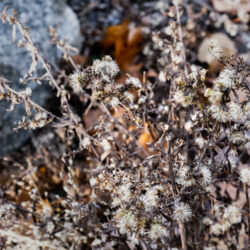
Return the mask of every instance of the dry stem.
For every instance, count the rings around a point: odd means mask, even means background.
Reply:
[[[187,244],[186,235],[184,223],[180,221],[179,224],[180,231],[181,237],[182,246],[183,250],[187,250]]]

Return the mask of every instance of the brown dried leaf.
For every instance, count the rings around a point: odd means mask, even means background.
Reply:
[[[250,10],[250,2],[247,0],[241,0],[240,3],[238,1],[230,0],[212,0],[212,3],[215,10],[219,12],[225,12],[235,14],[239,11],[249,12]]]

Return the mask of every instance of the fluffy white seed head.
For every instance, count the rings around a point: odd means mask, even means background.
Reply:
[[[159,224],[154,224],[152,226],[151,224],[150,232],[149,230],[148,234],[150,238],[150,239],[155,240],[165,235],[166,235],[166,228],[162,226]]]
[[[116,216],[118,223],[117,225],[121,234],[130,234],[130,229],[136,229],[137,227],[137,220],[135,215],[130,211],[124,211],[120,209],[119,211],[118,209]]]
[[[197,137],[195,140],[195,142],[199,147],[201,150],[203,148],[206,142],[202,137]]]
[[[236,224],[241,222],[241,214],[240,210],[235,206],[231,205],[226,208],[225,207],[223,218],[232,224]]]
[[[72,85],[72,87],[75,92],[79,92],[82,88],[83,87],[83,83],[84,73],[80,71],[79,71],[77,72],[76,72],[70,76],[70,80]]]
[[[109,56],[105,56],[102,60],[95,60],[92,66],[92,70],[93,70],[95,74],[103,76],[114,77],[118,74],[120,70],[118,66],[114,60]]]
[[[210,184],[212,179],[212,175],[210,170],[207,168],[209,167],[203,166],[200,168],[200,172],[202,176],[202,182],[206,185]]]
[[[146,209],[146,210],[150,210],[151,209],[157,205],[157,198],[158,200],[157,190],[154,188],[148,188],[145,195],[142,196],[142,201]]]
[[[221,58],[222,54],[222,50],[219,45],[217,41],[213,39],[210,39],[208,42],[209,48],[209,52],[211,53],[214,58],[219,59]]]
[[[246,121],[246,117],[242,109],[239,104],[238,104],[234,102],[233,102],[229,104],[229,116],[232,121],[239,123],[244,123]]]
[[[83,137],[85,138],[81,141],[81,145],[84,149],[88,147],[91,143],[90,139],[87,137]]]
[[[112,97],[109,102],[110,106],[114,108],[118,106],[120,102],[118,98],[116,97]]]
[[[218,85],[225,89],[230,88],[234,85],[235,81],[235,77],[236,73],[235,70],[227,68],[223,69],[220,73],[218,79],[214,82]]]
[[[220,108],[220,106],[216,105],[211,105],[209,108],[209,110],[213,118],[220,122],[227,122],[229,117],[228,116],[228,112],[227,112]]]
[[[186,122],[184,126],[184,127],[187,132],[191,132],[192,131],[193,123],[193,122],[189,120],[189,121]]]
[[[106,152],[107,152],[111,150],[111,145],[107,139],[102,139],[100,143],[100,144],[103,148],[105,153]]]
[[[241,182],[246,184],[250,185],[250,169],[246,168],[245,168],[241,170],[240,174],[240,178]]]
[[[166,76],[164,72],[162,70],[159,75],[159,80],[163,82],[167,81],[166,80]]]
[[[142,87],[141,83],[139,79],[135,77],[130,76],[126,79],[126,83],[129,84],[133,85],[134,87],[138,89]]]
[[[185,203],[181,202],[174,204],[174,211],[173,216],[175,220],[183,222],[187,222],[191,219],[192,215],[192,211],[189,205]]]
[[[176,91],[174,95],[174,101],[179,104],[180,104],[185,107],[187,106],[187,102],[184,95],[183,91],[179,90],[180,91]]]
[[[89,179],[91,180],[89,181],[91,186],[96,186],[94,185],[98,184],[98,182],[96,178],[93,177]]]

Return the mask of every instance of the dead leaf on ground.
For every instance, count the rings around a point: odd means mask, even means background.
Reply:
[[[72,56],[71,56],[73,60],[76,65],[80,65],[83,66],[86,62],[87,61],[86,57],[85,57],[81,55],[74,55]]]
[[[99,117],[104,113],[99,109],[91,109],[88,113],[87,115],[83,116],[83,120],[85,124],[86,128],[90,128],[94,123],[98,122]]]
[[[106,30],[104,39],[99,44],[105,49],[112,49],[112,55],[117,62],[120,68],[124,70],[132,63],[135,57],[140,51],[139,46],[143,38],[143,36],[140,28],[135,26],[127,21],[125,21],[121,24],[108,27]]]
[[[148,143],[154,142],[153,141],[153,140],[149,132],[143,132],[145,133],[141,134],[138,140],[138,143],[146,150],[148,149],[147,144]]]
[[[248,0],[242,0],[239,2],[240,1],[230,0],[212,0],[212,3],[215,10],[219,12],[225,12],[235,14],[239,11],[250,12],[250,1]]]

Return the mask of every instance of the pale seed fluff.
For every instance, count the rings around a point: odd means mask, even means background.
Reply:
[[[190,168],[187,166],[184,166],[180,167],[180,168],[177,173],[178,178],[176,178],[176,181],[178,184],[186,187],[191,186],[195,184],[195,180],[194,179],[190,173]]]
[[[236,206],[232,205],[231,205],[226,208],[225,208],[223,216],[223,218],[232,224],[236,224],[241,222],[241,213],[239,209]]]
[[[230,137],[230,141],[231,141],[235,144],[239,144],[245,141],[246,138],[245,137],[244,133],[240,131],[236,132],[231,133]]]
[[[211,105],[209,108],[209,110],[213,118],[220,122],[227,122],[228,120],[228,112],[227,112],[220,108],[220,106],[216,105]]]
[[[88,147],[91,143],[90,139],[87,137],[83,137],[85,138],[81,141],[81,145],[84,149]]]
[[[187,132],[191,132],[192,130],[193,125],[192,120],[191,122],[190,120],[186,122],[184,126],[184,127]]]
[[[220,104],[222,96],[222,92],[216,89],[206,88],[205,91],[204,96],[207,97],[208,97],[208,98],[210,102],[210,103],[215,104]]]
[[[130,76],[126,79],[126,83],[128,84],[132,84],[135,88],[141,88],[142,87],[141,83],[139,79],[135,77]]]
[[[206,142],[202,137],[197,137],[195,140],[195,142],[199,147],[201,150],[203,148]]]
[[[158,196],[157,195],[157,190],[154,188],[148,188],[145,195],[143,195],[141,199],[146,209],[146,210],[150,210],[151,208],[156,206],[157,204],[157,200]]]
[[[179,104],[180,104],[185,107],[186,105],[187,107],[187,102],[184,95],[183,91],[179,90],[180,91],[176,91],[174,95],[174,101]]]
[[[235,71],[235,70],[227,68],[223,69],[220,73],[218,79],[214,82],[220,86],[226,88],[224,89],[230,88],[234,85],[236,72]]]
[[[244,108],[244,112],[248,119],[250,119],[250,102],[247,102]]]
[[[138,245],[139,243],[138,237],[137,237],[136,233],[134,233],[130,236],[128,236],[129,240],[135,245]]]
[[[182,221],[180,222],[187,222],[191,219],[192,215],[192,211],[189,205],[185,203],[181,202],[179,202],[174,205],[174,210],[173,215],[174,219],[178,221],[178,222]]]
[[[29,87],[25,89],[25,96],[27,97],[31,96],[32,92],[31,87],[30,89]]]
[[[73,90],[77,92],[78,92],[82,89],[83,85],[83,79],[84,77],[83,72],[77,71],[79,72],[76,72],[70,76],[70,78]]]
[[[222,50],[219,45],[217,41],[213,39],[210,39],[208,42],[209,48],[209,52],[211,53],[214,58],[219,59],[221,58],[222,54]]]
[[[166,228],[159,224],[154,224],[152,225],[151,226],[149,233],[148,231],[148,237],[149,235],[150,239],[155,240],[166,235]]]
[[[212,225],[213,221],[208,217],[204,217],[203,220],[203,224],[208,225]]]
[[[200,69],[200,77],[201,81],[205,81],[207,70],[206,69],[202,69],[201,71]]]
[[[133,103],[134,99],[134,95],[131,93],[127,91],[125,93],[124,91],[125,100],[129,102],[129,103]]]
[[[238,164],[239,157],[233,155],[229,153],[228,155],[228,159],[231,165],[231,167],[235,169],[237,166],[237,162]]]
[[[92,69],[96,74],[106,76],[112,77],[116,76],[119,72],[120,71],[118,66],[114,60],[109,56],[105,56],[102,60],[95,60],[92,66]]]
[[[215,204],[213,208],[213,211],[216,217],[218,218],[222,216],[222,212],[223,206],[219,205],[220,204]]]
[[[130,200],[131,196],[130,187],[131,187],[131,183],[127,183],[125,184],[124,184],[119,187],[119,191],[121,200],[128,202]]]
[[[116,97],[112,97],[109,102],[110,106],[114,108],[118,106],[120,102],[118,98]]]
[[[246,168],[245,168],[241,170],[240,174],[240,178],[241,182],[249,185],[250,187],[250,169]]]
[[[244,123],[246,121],[246,117],[242,109],[239,104],[235,103],[236,102],[231,102],[229,105],[229,116],[232,121],[240,123]]]
[[[107,139],[102,139],[100,143],[100,144],[103,148],[104,152],[110,151],[111,149],[111,145],[108,141]]]
[[[96,238],[91,244],[92,247],[97,247],[97,246],[101,245],[102,241],[100,239]]]
[[[217,223],[216,223],[212,225],[211,224],[210,231],[211,233],[218,236],[219,235],[223,234],[229,230],[230,226],[231,226],[229,222],[224,220],[222,223],[223,224]]]
[[[223,220],[221,225],[220,226],[221,230],[223,234],[228,231],[231,225],[229,221],[227,220]]]
[[[211,225],[210,230],[211,233],[215,235],[220,235],[222,233],[221,229],[221,225],[218,223],[214,223],[216,224]]]
[[[118,210],[117,213],[116,217],[118,222],[117,225],[121,234],[130,233],[130,229],[136,229],[137,227],[137,221],[135,215],[130,211]]]
[[[210,184],[212,179],[212,175],[210,169],[208,167],[204,166],[203,166],[200,168],[200,172],[202,176],[202,181],[205,185]]]
[[[159,75],[159,80],[163,82],[167,81],[166,80],[166,76],[164,72],[162,70]]]
[[[93,177],[89,179],[91,180],[89,181],[91,186],[94,186],[98,184],[98,182],[96,178]]]

